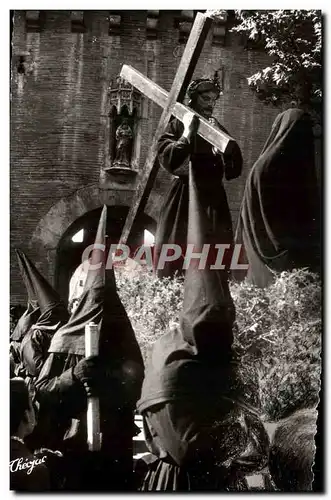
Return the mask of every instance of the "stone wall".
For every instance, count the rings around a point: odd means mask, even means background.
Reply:
[[[147,11],[123,11],[112,14],[107,11],[85,11],[83,21],[73,22],[74,16],[71,11],[47,11],[38,13],[15,10],[12,43],[11,134],[11,302],[25,302],[25,294],[13,249],[19,247],[25,250],[49,280],[54,281],[56,250],[62,235],[78,217],[102,204],[129,206],[135,184],[132,180],[121,188],[101,189],[99,182],[100,172],[105,163],[105,148],[107,93],[110,80],[118,75],[123,64],[129,64],[169,91],[184,49],[184,43],[180,42],[181,31],[176,19],[181,11],[159,11],[155,36],[151,38],[146,35]],[[225,184],[235,225],[247,173],[257,158],[278,110],[264,106],[249,89],[246,78],[265,65],[268,59],[263,53],[244,50],[238,35],[226,33],[224,46],[214,44],[212,29],[207,39],[194,76],[212,75],[214,70],[221,67],[224,80],[224,94],[219,100],[214,114],[237,140],[242,149],[244,158],[244,171],[241,178]],[[143,166],[160,114],[160,109],[150,101],[143,100],[141,119],[141,135],[139,145],[139,167]],[[169,175],[160,171],[145,212],[156,221],[163,193],[168,187]],[[110,34],[110,17],[113,22]]]

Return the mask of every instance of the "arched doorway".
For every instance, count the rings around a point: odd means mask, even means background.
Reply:
[[[84,214],[72,223],[63,235],[59,242],[56,253],[55,280],[55,286],[64,300],[67,301],[69,293],[69,282],[74,272],[82,261],[82,255],[86,247],[94,243],[95,238],[102,207],[100,207]],[[122,231],[129,210],[128,206],[108,206],[107,217],[107,234],[109,243],[116,243],[119,241]],[[131,235],[127,243],[133,255],[137,247],[143,244],[145,229],[154,235],[157,223],[149,216],[143,213],[136,221]]]

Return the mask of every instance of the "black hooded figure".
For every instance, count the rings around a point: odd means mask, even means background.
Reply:
[[[10,359],[13,370],[12,376],[20,376],[24,378],[26,377],[26,369],[21,361],[20,349],[22,340],[31,327],[38,319],[41,313],[38,304],[33,282],[27,267],[28,262],[25,260],[26,256],[21,251],[16,250],[20,271],[28,296],[27,307],[23,314],[18,321],[10,337]]]
[[[91,262],[83,292],[67,324],[60,329],[53,338],[49,350],[49,356],[44,365],[36,385],[38,398],[41,404],[47,405],[49,413],[56,415],[57,424],[53,432],[55,441],[54,446],[64,454],[65,490],[72,491],[130,491],[133,486],[133,476],[132,440],[134,433],[134,408],[140,394],[144,371],[142,356],[129,319],[117,293],[114,270],[106,268],[106,256],[103,250],[97,247],[92,250]],[[86,421],[87,397],[90,393],[99,398],[100,404],[100,426],[102,437],[101,452],[89,452],[87,448],[87,432]],[[97,324],[100,330],[99,355],[85,358],[85,326],[91,322]],[[107,207],[104,206],[99,223],[95,244],[105,245],[105,238]]]
[[[167,170],[174,177],[162,204],[155,237],[154,266],[158,277],[172,276],[177,272],[184,275],[182,257],[170,262],[166,262],[163,269],[161,269],[160,255],[164,244],[175,244],[182,247],[182,253],[185,254],[187,239],[189,191],[188,185],[190,163],[194,172],[200,199],[200,203],[208,216],[215,237],[213,243],[233,245],[233,234],[231,217],[223,181],[223,175],[228,181],[240,176],[242,168],[242,155],[239,147],[236,142],[230,154],[224,155],[196,133],[197,127],[192,126],[194,130],[186,136],[184,124],[176,119],[172,119],[158,144],[158,161],[161,167]],[[214,78],[203,78],[192,81],[187,90],[189,98],[188,106],[198,113],[217,127],[228,134],[227,130],[211,114],[221,91],[216,73]],[[231,252],[226,251],[224,261],[227,266]]]
[[[24,337],[29,331],[32,325],[36,323],[40,315],[40,309],[36,299],[31,298],[29,289],[27,289],[28,293],[28,300],[27,307],[23,314],[19,319],[10,337],[10,359],[12,370],[12,376],[22,377],[25,378],[27,374],[26,369],[21,360],[21,344]]]
[[[220,491],[237,490],[244,485],[243,478],[246,472],[262,468],[267,461],[268,438],[263,426],[255,412],[239,401],[239,386],[236,375],[237,363],[232,349],[233,337],[232,328],[235,317],[235,309],[228,287],[226,272],[200,268],[192,260],[185,275],[184,304],[179,326],[167,332],[155,342],[150,359],[146,366],[141,398],[137,405],[138,410],[142,415],[147,446],[153,457],[149,461],[149,469],[141,487],[141,491]],[[193,170],[190,167],[188,242],[194,245],[196,253],[201,251],[210,223],[199,201]]]
[[[14,346],[16,346],[14,375],[24,378],[38,416],[33,432],[26,437],[26,444],[33,450],[50,445],[49,439],[51,426],[50,416],[42,405],[36,404],[35,384],[44,363],[48,355],[48,349],[52,339],[57,330],[69,320],[69,314],[59,295],[42,275],[36,267],[23,251],[17,249],[16,252],[22,277],[28,293],[28,308],[19,321],[12,335],[11,350],[10,356],[14,359]]]
[[[260,156],[249,173],[244,193],[236,235],[236,242],[244,245],[243,262],[248,263],[247,277],[250,282],[262,288],[268,286],[273,280],[275,272],[307,267],[316,272],[320,272],[320,235],[319,230],[320,204],[314,158],[314,141],[312,123],[309,115],[302,110],[292,108],[281,113],[276,117],[270,134]]]
[[[22,277],[27,289],[29,301],[27,311],[20,320],[15,330],[12,335],[12,338],[20,338],[20,358],[25,374],[21,373],[25,378],[32,396],[33,396],[33,382],[38,376],[45,360],[47,358],[49,345],[53,336],[58,329],[68,321],[69,315],[67,310],[59,295],[41,274],[29,258],[20,250],[16,250],[17,255]]]

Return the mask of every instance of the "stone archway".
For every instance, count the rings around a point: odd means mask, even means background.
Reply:
[[[58,245],[56,255],[55,278],[55,287],[64,299],[68,299],[69,293],[69,282],[74,272],[82,262],[82,256],[85,249],[94,243],[99,219],[101,214],[102,206],[85,214],[74,222],[68,229],[62,237]],[[119,241],[129,208],[128,206],[108,206],[107,221],[107,247],[112,243],[116,243]],[[128,243],[133,255],[136,248],[143,244],[144,229],[155,232],[155,221],[148,216],[144,214],[136,221],[134,230],[131,235]],[[78,232],[81,236],[80,240],[74,242],[73,238]]]
[[[98,218],[97,214],[105,203],[109,208],[110,220],[117,221],[117,228],[114,235],[115,241],[123,226],[130,206],[133,192],[129,190],[101,190],[97,184],[91,184],[77,191],[69,197],[63,198],[51,208],[48,212],[39,222],[30,241],[31,254],[38,255],[37,266],[46,271],[45,275],[60,292],[63,299],[67,299],[68,278],[72,267],[78,258],[72,258],[66,267],[63,263],[65,259],[61,253],[75,233],[86,223],[86,229],[96,226]],[[128,244],[134,245],[138,242],[144,227],[154,233],[156,227],[157,213],[159,206],[159,195],[151,196],[144,213],[138,220],[133,234]],[[61,278],[61,269],[64,265],[64,273]]]

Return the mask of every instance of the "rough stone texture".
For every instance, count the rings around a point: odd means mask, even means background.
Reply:
[[[111,206],[129,206],[135,179],[129,180],[127,187],[114,185],[112,189],[99,189],[100,172],[105,163],[105,149],[107,88],[111,79],[118,75],[123,64],[130,64],[169,91],[184,48],[178,41],[178,30],[174,26],[174,20],[179,11],[160,11],[158,38],[151,40],[146,39],[146,25],[147,11],[121,11],[121,35],[108,35],[108,11],[84,11],[85,33],[72,33],[70,11],[47,11],[42,13],[43,26],[40,32],[26,32],[25,11],[15,11],[12,44],[11,132],[11,302],[18,303],[26,300],[13,248],[19,247],[25,250],[49,280],[54,282],[57,248],[63,235],[77,218],[105,203]],[[224,74],[224,94],[218,101],[215,114],[234,136],[242,148],[244,159],[244,172],[241,178],[225,185],[235,225],[248,170],[257,158],[278,110],[264,106],[249,89],[246,78],[267,62],[267,57],[262,53],[244,50],[237,35],[227,35],[225,47],[211,46],[212,34],[210,31],[194,76],[212,75],[214,70],[222,66]],[[160,115],[160,108],[144,98],[137,147],[140,168],[143,164]],[[163,193],[169,186],[169,174],[160,171],[145,212],[156,221]]]

